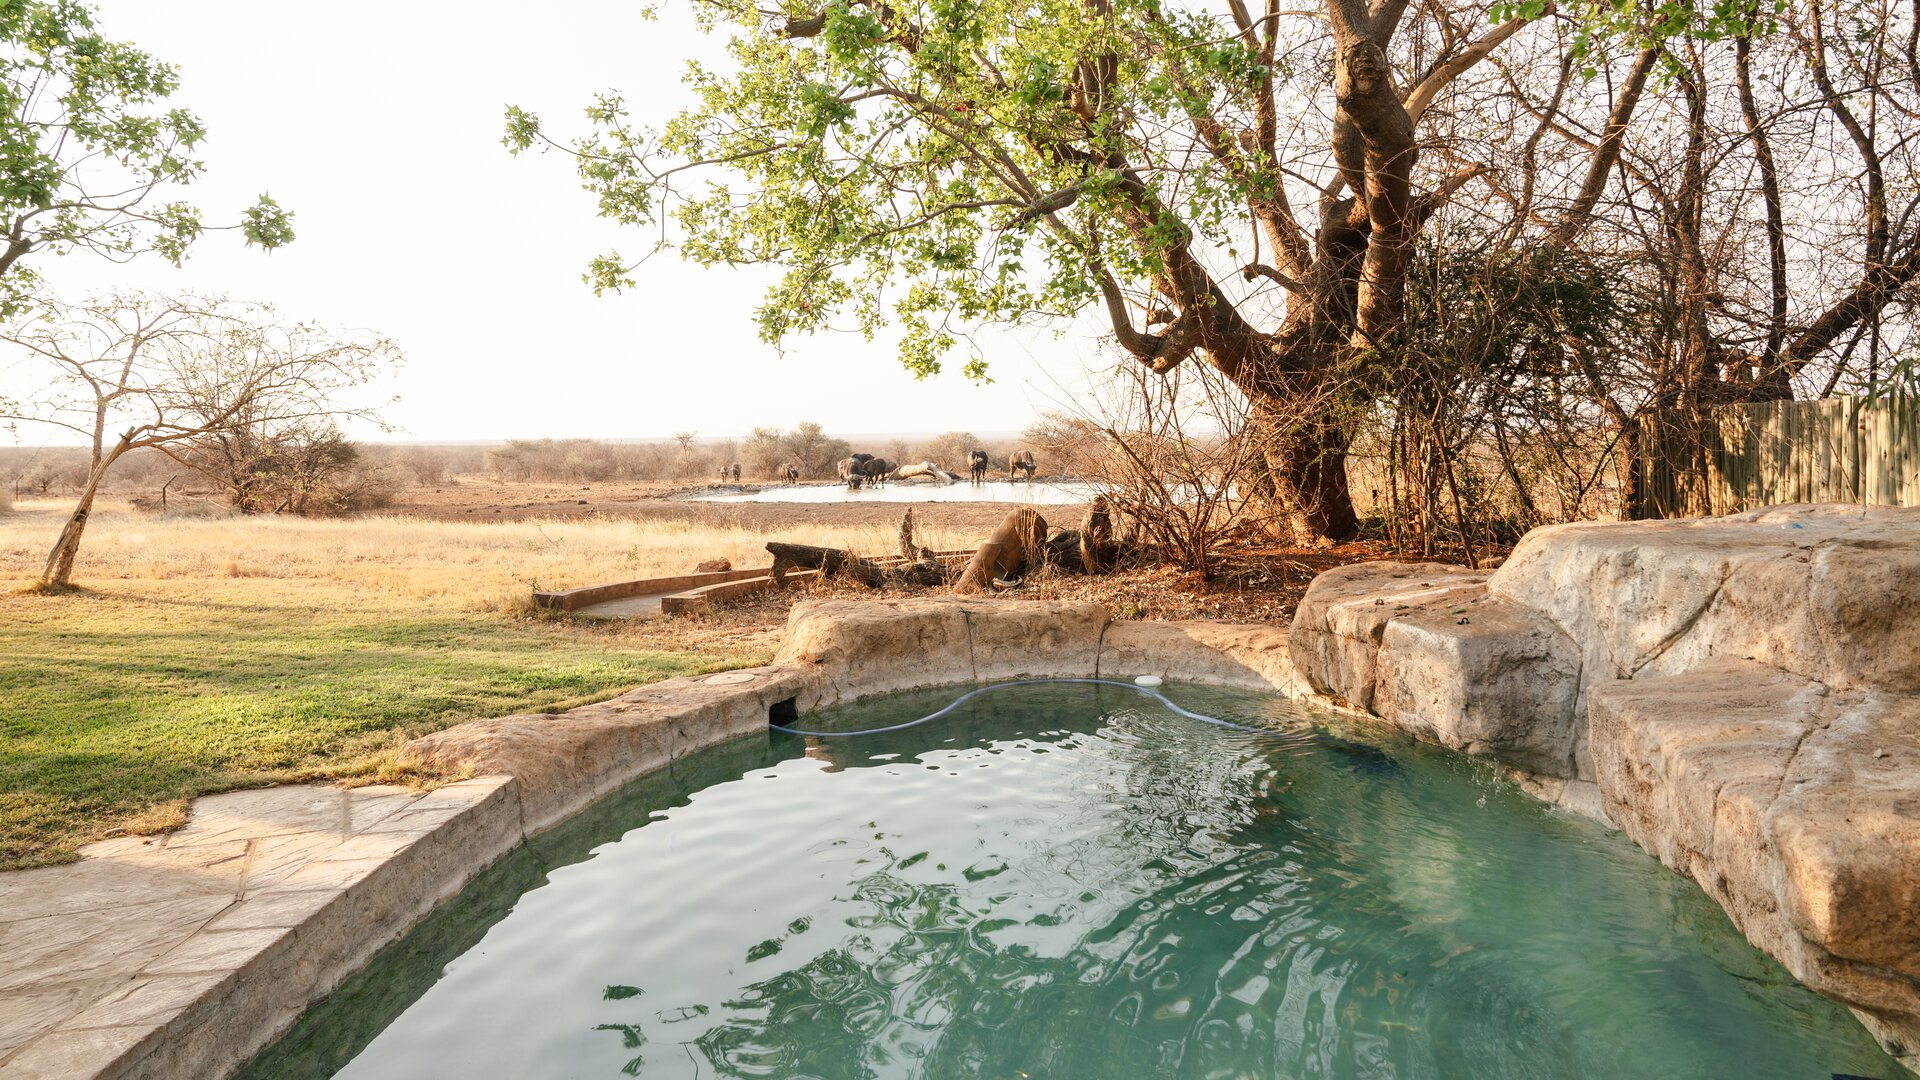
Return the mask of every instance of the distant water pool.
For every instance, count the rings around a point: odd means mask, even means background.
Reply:
[[[1050,683],[982,695],[928,726],[857,738],[742,739],[678,761],[512,855],[307,1017],[243,1075],[264,1078],[864,1078],[1559,1078],[1769,1078],[1823,1080],[1836,1072],[1892,1078],[1898,1071],[1842,1008],[1807,991],[1743,940],[1711,900],[1614,833],[1532,802],[1484,765],[1267,696],[1180,685],[1165,689],[1183,707],[1278,732],[1257,736],[1201,724],[1118,688]],[[805,717],[811,729],[871,729],[932,712],[959,689],[887,697]]]
[[[907,502],[959,502],[1061,504],[1085,504],[1098,492],[1093,485],[1078,481],[1009,482],[1002,480],[976,486],[964,481],[951,485],[898,482],[852,490],[840,483],[777,486],[746,492],[715,490],[688,497],[696,501],[725,502],[819,503],[852,502],[900,503]]]

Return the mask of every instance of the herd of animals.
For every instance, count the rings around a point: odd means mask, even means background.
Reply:
[[[866,453],[856,453],[836,463],[837,474],[851,489],[884,484],[900,466],[889,459]],[[1033,482],[1036,471],[1036,459],[1032,450],[1021,449],[1012,453],[1009,458],[1008,481],[1012,483],[1021,472],[1029,483]],[[984,450],[976,449],[969,452],[969,473],[971,482],[977,485],[988,482],[989,458]],[[802,474],[800,466],[792,461],[780,465],[773,471],[773,479],[783,484],[798,484]],[[744,470],[739,462],[720,465],[719,477],[722,482],[740,482]]]

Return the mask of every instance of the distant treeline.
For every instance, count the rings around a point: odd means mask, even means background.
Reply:
[[[691,434],[660,442],[626,444],[584,439],[514,439],[486,451],[486,470],[507,481],[591,482],[615,480],[695,482],[719,477],[721,468],[740,464],[743,482],[776,480],[783,465],[797,465],[803,479],[833,479],[837,462],[858,450],[904,463],[930,461],[964,475],[970,451],[983,448],[997,469],[1004,472],[1014,441],[985,442],[967,432],[950,432],[922,441],[896,439],[869,445],[830,435],[817,423],[803,422],[788,430],[771,427],[756,428],[743,440],[701,441]]]
[[[174,457],[154,450],[132,450],[116,464],[103,485],[104,491],[156,509],[226,508],[246,512],[287,512],[316,515],[387,506],[401,489],[443,483],[458,475],[483,472],[487,467],[487,446],[403,446],[355,443],[323,432],[315,437],[260,446],[229,438],[181,447]],[[85,484],[89,473],[89,451],[83,447],[0,447],[0,510],[17,498],[74,496]]]
[[[205,446],[174,458],[155,451],[132,451],[109,474],[106,491],[157,508],[165,490],[170,504],[215,504],[249,512],[324,513],[385,506],[403,489],[441,484],[464,475],[491,475],[505,481],[586,483],[607,481],[698,482],[719,478],[721,467],[741,464],[743,482],[770,482],[788,462],[799,467],[803,479],[833,479],[836,462],[859,450],[906,464],[929,460],[963,476],[971,450],[986,450],[994,472],[1005,474],[1009,454],[1030,440],[982,440],[967,432],[949,432],[924,440],[853,441],[827,434],[819,424],[804,421],[791,429],[756,428],[745,439],[703,440],[691,434],[656,442],[618,443],[587,439],[515,439],[494,445],[393,445],[322,439],[260,455],[239,466]],[[79,491],[88,477],[88,451],[82,447],[0,447],[0,510],[13,498],[70,496]]]

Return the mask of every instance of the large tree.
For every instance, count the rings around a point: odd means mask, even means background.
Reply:
[[[28,302],[37,280],[29,255],[87,251],[120,261],[149,251],[180,263],[192,243],[208,228],[238,229],[249,243],[270,249],[292,241],[291,215],[265,194],[231,224],[207,226],[199,209],[168,194],[200,177],[205,166],[195,155],[206,130],[196,115],[169,102],[180,84],[177,70],[128,42],[112,40],[97,29],[92,8],[69,0],[8,0],[0,5],[0,315],[11,315]]]
[[[891,316],[904,327],[903,359],[915,372],[933,373],[969,325],[1097,308],[1126,354],[1160,374],[1201,355],[1251,400],[1270,447],[1252,484],[1275,497],[1299,535],[1347,536],[1357,526],[1344,461],[1367,370],[1391,355],[1404,314],[1407,266],[1427,219],[1481,170],[1426,164],[1423,128],[1448,89],[1546,8],[1513,8],[1491,23],[1483,5],[1332,0],[1312,9],[1249,8],[1240,0],[1212,13],[1150,0],[933,0],[908,6],[857,0],[763,8],[741,0],[703,2],[706,22],[735,28],[727,72],[693,69],[699,104],[655,134],[631,124],[623,100],[607,95],[588,110],[595,131],[566,144],[549,140],[532,114],[509,109],[508,146],[560,145],[578,157],[580,176],[608,214],[636,224],[677,215],[683,252],[704,262],[777,263],[788,270],[759,313],[766,336],[814,329],[847,312],[869,333]],[[626,284],[629,264],[609,254],[588,275],[599,288]],[[704,186],[683,175],[713,165],[732,173]]]
[[[1344,537],[1357,527],[1345,461],[1355,433],[1387,410],[1418,427],[1449,421],[1448,389],[1468,361],[1495,388],[1517,379],[1525,392],[1478,409],[1525,413],[1524,400],[1576,401],[1629,437],[1641,409],[1673,405],[1673,386],[1721,382],[1698,373],[1747,365],[1746,395],[1781,394],[1894,304],[1920,271],[1910,160],[1913,16],[1881,0],[1837,14],[1831,4],[1577,3],[1561,11],[1545,0],[1321,0],[1303,9],[1230,0],[1213,9],[1161,0],[695,0],[704,25],[731,36],[723,69],[692,68],[696,105],[656,130],[634,120],[617,94],[595,100],[584,137],[552,138],[532,113],[508,109],[507,147],[565,150],[605,216],[650,228],[696,261],[784,267],[758,314],[769,339],[850,319],[868,333],[896,321],[907,366],[930,375],[977,324],[1097,311],[1124,354],[1158,374],[1199,357],[1249,399],[1261,446],[1246,488],[1270,496],[1295,535]],[[1408,327],[1409,275],[1421,266],[1478,280],[1428,287],[1428,298],[1536,312],[1535,326],[1509,332],[1479,314]],[[1595,297],[1576,327],[1556,314],[1569,289],[1604,279],[1636,294]],[[587,280],[599,289],[630,286],[632,261],[612,252],[593,261]],[[1451,475],[1467,435],[1434,432],[1435,472]],[[1629,341],[1616,337],[1624,311],[1655,310],[1649,332]],[[1820,148],[1853,145],[1859,168]]]
[[[87,478],[45,565],[39,586],[57,590],[70,586],[77,553],[96,498],[111,468],[131,451],[148,449],[178,457],[186,448],[225,437],[274,439],[350,416],[371,417],[371,408],[340,396],[370,381],[400,358],[394,343],[369,333],[340,333],[310,324],[285,322],[269,307],[204,297],[130,294],[101,297],[70,305],[46,298],[0,329],[0,344],[7,347],[1,372],[18,376],[13,383],[32,388],[22,400],[0,399],[0,421],[41,426],[87,440],[90,452]],[[189,456],[181,463],[200,468]]]

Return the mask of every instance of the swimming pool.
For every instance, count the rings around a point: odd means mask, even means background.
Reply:
[[[982,694],[929,725],[864,737],[742,739],[687,757],[518,850],[315,1010],[243,1075],[250,1077],[1029,1077],[1817,1077],[1898,1073],[1843,1008],[1805,990],[1745,941],[1709,899],[1616,834],[1532,802],[1483,764],[1271,696],[1192,686],[1162,688],[1181,707],[1273,732],[1261,735],[1195,722],[1121,687],[1047,683]],[[810,730],[883,727],[942,708],[964,687],[884,697],[804,717]]]

